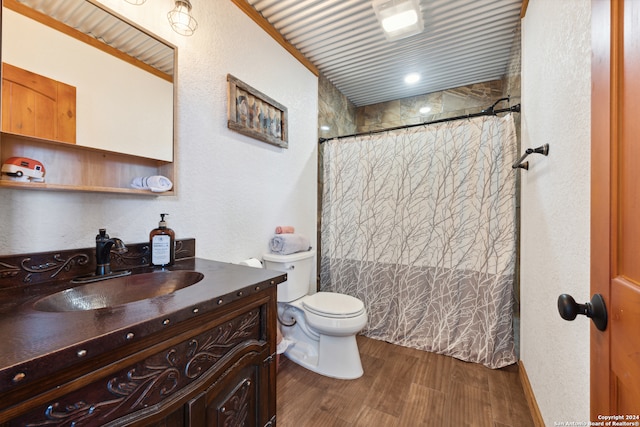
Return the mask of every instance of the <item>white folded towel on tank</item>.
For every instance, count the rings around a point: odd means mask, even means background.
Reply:
[[[269,244],[270,250],[273,254],[286,255],[298,252],[307,251],[311,249],[309,239],[301,234],[291,233],[293,234],[277,234],[272,237]]]
[[[132,180],[131,185],[132,188],[139,189],[149,190],[153,192],[163,192],[171,190],[173,184],[167,177],[159,175],[152,176],[142,177],[137,177]]]

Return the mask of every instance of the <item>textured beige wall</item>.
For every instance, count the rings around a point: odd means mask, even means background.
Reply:
[[[521,172],[521,356],[546,425],[553,426],[560,422],[589,423],[589,320],[583,316],[572,322],[562,321],[557,310],[557,297],[563,293],[570,293],[579,303],[590,300],[590,208],[591,2],[580,0],[539,0],[530,2],[522,26],[522,149],[549,143],[549,156],[530,155],[530,170]]]
[[[27,191],[0,189],[0,254],[6,254],[67,249],[92,246],[99,227],[106,227],[110,235],[122,238],[126,242],[143,242],[148,239],[149,231],[157,226],[160,212],[169,212],[168,222],[178,238],[193,237],[197,239],[197,256],[231,262],[261,255],[268,250],[268,241],[277,225],[294,225],[300,233],[308,234],[315,247],[316,207],[318,79],[296,60],[230,1],[205,1],[191,2],[199,27],[192,37],[183,37],[170,30],[166,16],[171,2],[149,1],[137,7],[121,0],[101,0],[106,6],[178,46],[177,107],[177,197],[137,197],[129,195]],[[227,72],[288,107],[289,122],[289,149],[281,149],[227,129]]]

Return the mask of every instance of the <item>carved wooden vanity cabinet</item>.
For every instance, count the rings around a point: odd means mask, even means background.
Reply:
[[[0,313],[0,328],[3,337],[2,356],[23,361],[12,365],[0,363],[0,426],[275,426],[275,362],[276,294],[277,284],[287,279],[285,274],[198,259],[176,262],[176,268],[199,271],[205,275],[202,282],[171,294],[114,308],[60,313],[40,312],[30,309],[35,298],[29,298],[10,313]],[[47,353],[35,358],[15,356],[14,351]]]
[[[269,402],[269,396],[276,396],[269,388],[271,367],[273,359],[267,329],[273,292],[265,290],[223,310],[199,317],[167,329],[138,343],[107,354],[65,373],[47,378],[22,392],[24,399],[43,403],[12,419],[6,426],[92,425],[221,426],[263,426],[268,424],[275,412],[273,402]]]

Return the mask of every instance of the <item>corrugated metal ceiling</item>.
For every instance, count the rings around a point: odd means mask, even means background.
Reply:
[[[388,41],[377,21],[371,0],[246,0],[308,59],[346,96],[358,107],[497,79],[505,74],[515,33],[519,25],[522,0],[419,0],[426,29],[420,34],[396,41]],[[404,76],[412,72],[420,73],[422,79],[414,85],[404,84]]]
[[[174,48],[152,37],[147,33],[135,27],[123,19],[90,2],[83,0],[16,0],[27,6],[53,18],[81,32],[89,35],[171,76],[174,72]]]

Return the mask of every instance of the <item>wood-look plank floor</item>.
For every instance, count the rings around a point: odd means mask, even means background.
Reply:
[[[447,427],[528,427],[534,425],[526,401],[516,365],[501,369],[493,370],[477,364],[463,362],[453,358],[395,345],[358,335],[358,343],[365,373],[361,378],[354,380],[341,380],[324,377],[303,368],[282,356],[277,377],[277,426],[284,427],[412,426]]]

